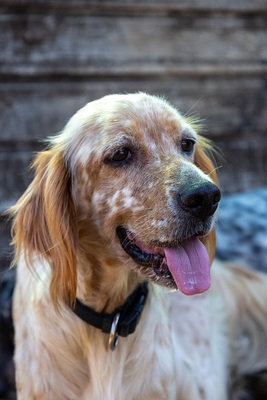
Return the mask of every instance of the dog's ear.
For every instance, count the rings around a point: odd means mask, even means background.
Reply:
[[[212,154],[212,146],[208,140],[198,135],[198,139],[196,147],[195,156],[195,164],[204,172],[209,176],[216,185],[218,185],[218,177],[216,172],[216,168],[213,162],[208,154]],[[216,247],[216,233],[214,227],[209,234],[205,237],[202,240],[208,251],[211,262],[214,258]]]
[[[33,258],[39,257],[46,260],[51,267],[51,277],[50,292],[52,300],[57,309],[62,301],[72,306],[75,301],[77,280],[75,250],[77,235],[76,219],[75,210],[71,194],[71,182],[68,170],[61,150],[54,148],[39,153],[33,164],[33,168],[35,173],[34,179],[24,194],[19,200],[15,206],[11,207],[10,214],[13,218],[12,234],[16,252],[15,261],[23,252],[28,266],[32,269],[33,263]]]

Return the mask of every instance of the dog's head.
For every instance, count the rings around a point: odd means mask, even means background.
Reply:
[[[214,218],[220,197],[214,166],[206,154],[208,143],[196,133],[192,125],[164,100],[138,92],[132,95],[112,95],[88,104],[73,116],[62,133],[51,141],[51,148],[39,155],[34,164],[36,171],[35,179],[13,210],[14,216],[14,241],[19,252],[23,249],[28,258],[37,253],[48,259],[52,267],[51,295],[55,302],[60,298],[73,304],[76,294],[76,266],[81,249],[99,263],[117,263],[145,278],[167,287],[178,288],[186,294],[200,293],[210,286],[209,271],[215,245]]]

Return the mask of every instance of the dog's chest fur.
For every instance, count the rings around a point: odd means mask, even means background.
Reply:
[[[123,400],[128,399],[152,400],[159,399],[202,400],[214,398],[227,399],[226,390],[227,384],[224,376],[227,344],[219,327],[223,325],[217,315],[222,315],[219,304],[207,294],[194,297],[186,297],[178,293],[168,293],[157,287],[151,286],[147,303],[135,333],[126,338],[120,338],[118,348],[113,352],[107,349],[108,336],[75,317],[71,311],[66,311],[61,318],[51,311],[53,307],[44,304],[47,300],[43,283],[36,287],[36,278],[31,277],[27,286],[16,288],[17,304],[21,303],[23,309],[16,311],[16,318],[25,322],[18,324],[24,335],[29,335],[32,340],[24,343],[31,343],[30,347],[18,349],[16,359],[24,357],[25,376],[19,376],[18,380],[29,379],[41,389],[40,398],[42,398],[42,390],[56,400],[95,399]],[[32,293],[31,304],[27,313],[27,306],[18,300],[25,296],[24,290]],[[26,369],[31,363],[31,358],[35,358],[37,363],[35,371]],[[46,326],[42,327],[42,320],[46,320]],[[216,342],[212,342],[210,338],[216,338]],[[44,318],[45,309],[49,310]],[[33,339],[39,336],[38,342]],[[220,354],[226,354],[224,359]],[[35,314],[31,311],[35,307]],[[37,307],[40,301],[41,308]]]

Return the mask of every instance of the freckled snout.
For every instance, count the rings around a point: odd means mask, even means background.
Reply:
[[[216,185],[211,182],[189,184],[184,185],[180,191],[178,195],[178,203],[183,210],[189,213],[195,217],[203,220],[214,214],[218,206],[219,202],[221,198],[221,194],[219,189]]]

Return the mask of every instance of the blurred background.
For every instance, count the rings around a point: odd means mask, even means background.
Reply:
[[[60,131],[74,112],[86,103],[110,93],[141,91],[164,96],[184,113],[198,116],[203,126],[201,133],[210,138],[220,150],[222,157],[217,160],[221,188],[224,196],[221,207],[218,225],[218,245],[217,256],[221,258],[241,260],[258,269],[267,270],[267,28],[267,0],[164,0],[95,0],[0,0],[0,213],[16,201],[30,181],[29,165],[35,152],[44,148],[43,139]],[[12,293],[14,282],[14,270],[8,271],[11,257],[9,225],[1,216],[0,262],[0,400],[15,399],[12,357],[13,347],[12,323],[10,314]]]

